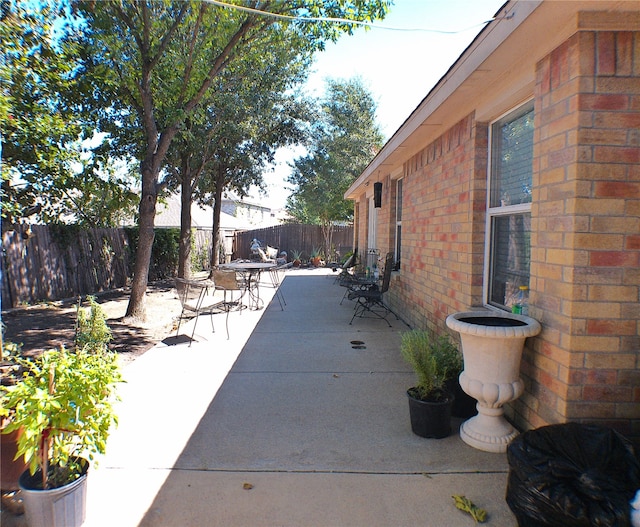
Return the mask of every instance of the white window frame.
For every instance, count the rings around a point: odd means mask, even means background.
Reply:
[[[377,241],[378,219],[378,209],[374,205],[374,197],[370,197],[368,201],[368,224],[367,247],[367,252],[373,250],[377,250]]]
[[[493,223],[495,218],[507,216],[513,216],[531,213],[531,202],[512,205],[502,203],[496,207],[491,207],[493,163],[493,133],[494,125],[512,114],[515,119],[531,110],[535,111],[532,98],[512,108],[490,123],[489,128],[487,175],[487,188],[485,240],[483,290],[483,302],[485,307],[498,310],[508,310],[507,305],[492,303],[491,296],[491,288],[494,263],[493,258]]]
[[[394,239],[393,241],[394,245],[393,249],[394,253],[394,269],[399,272],[401,268],[402,228],[402,214],[403,192],[403,179],[402,177],[395,180],[395,218]]]

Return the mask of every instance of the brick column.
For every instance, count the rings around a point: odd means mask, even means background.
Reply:
[[[640,31],[580,31],[538,63],[535,93],[535,129],[531,253],[531,315],[541,321],[544,328],[533,349],[525,353],[523,367],[527,388],[525,395],[514,405],[514,419],[525,428],[569,420],[594,421],[613,426],[632,438],[640,438],[640,375],[639,368],[640,272]]]

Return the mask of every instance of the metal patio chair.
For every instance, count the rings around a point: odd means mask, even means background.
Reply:
[[[247,290],[247,285],[238,279],[236,271],[232,270],[213,269],[213,278],[215,290],[223,292],[223,298],[219,305],[226,313],[226,319],[225,321],[228,341],[229,339],[229,333],[228,320],[230,311],[235,310],[241,310],[245,307],[243,303],[243,299],[244,295]],[[234,299],[234,294],[238,295]]]
[[[176,332],[176,338],[179,334],[179,331],[183,318],[191,318],[196,317],[189,345],[193,342],[199,314],[210,314],[212,330],[215,332],[213,320],[213,315],[218,302],[210,292],[213,290],[213,283],[208,280],[190,280],[182,278],[175,278],[175,285],[182,308]]]
[[[286,305],[286,301],[280,287],[282,281],[281,274],[287,269],[291,268],[293,264],[289,262],[290,263],[285,263],[273,268],[268,271],[271,283],[275,290],[275,295],[279,302],[282,311],[284,307]]]
[[[346,261],[340,267],[336,267],[336,270],[340,269],[340,273],[335,277],[334,283],[338,283],[342,286],[344,282],[347,282],[353,278],[353,275],[351,271],[357,264],[358,257],[357,254],[357,249],[352,252],[352,253]]]
[[[394,259],[394,254],[390,252],[386,256],[381,287],[375,283],[367,287],[351,287],[348,293],[348,299],[356,301],[352,318],[349,324],[351,325],[356,317],[364,318],[367,317],[376,317],[385,320],[391,328],[391,323],[386,319],[391,311],[384,303],[383,296],[389,288]]]

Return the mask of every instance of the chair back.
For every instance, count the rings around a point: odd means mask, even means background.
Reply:
[[[352,252],[352,253],[342,266],[342,270],[347,270],[352,267],[356,266],[357,254],[357,249]]]
[[[239,285],[237,279],[235,270],[229,270],[213,269],[213,278],[216,289],[217,287],[227,290],[238,290],[242,288]]]
[[[383,294],[387,292],[389,288],[390,284],[391,273],[393,269],[394,257],[393,252],[388,252],[385,258],[383,277],[381,289],[381,293]]]
[[[182,308],[193,311],[197,310],[199,307],[200,300],[203,290],[206,286],[197,284],[192,281],[182,278],[175,278],[175,285]]]

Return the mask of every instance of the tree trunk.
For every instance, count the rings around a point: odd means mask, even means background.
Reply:
[[[181,212],[180,229],[179,250],[178,277],[189,279],[191,276],[191,244],[192,240],[191,221],[191,211],[192,189],[190,168],[187,159],[183,159],[181,171],[182,178],[181,185]]]
[[[333,223],[329,220],[323,220],[321,224],[322,233],[323,233],[324,242],[325,250],[324,248],[326,262],[332,262],[332,256],[331,252],[333,231]]]
[[[219,255],[220,233],[220,224],[221,208],[222,194],[224,187],[224,172],[221,170],[217,177],[215,191],[215,197],[213,209],[212,249],[211,262],[211,275],[213,274],[213,270],[219,265]]]
[[[145,305],[145,297],[148,280],[148,274],[154,237],[154,225],[157,196],[157,192],[153,170],[143,162],[143,190],[139,208],[139,237],[135,260],[134,273],[129,303],[127,309],[126,316],[145,321],[146,312]]]

